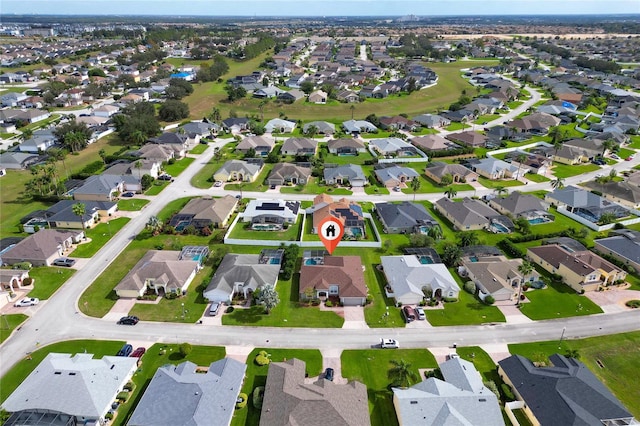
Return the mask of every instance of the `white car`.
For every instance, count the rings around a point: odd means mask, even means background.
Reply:
[[[25,307],[37,305],[39,303],[39,299],[37,298],[25,298],[13,304],[16,307]]]
[[[421,307],[416,307],[414,310],[416,314],[418,320],[426,320],[426,316],[423,308]]]
[[[397,340],[393,339],[387,339],[381,338],[380,341],[380,345],[382,349],[397,349],[399,348],[399,344]]]
[[[214,187],[221,187],[223,183],[222,181],[217,181],[214,183]]]

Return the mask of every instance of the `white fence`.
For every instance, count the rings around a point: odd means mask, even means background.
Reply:
[[[603,225],[599,225],[588,220],[580,216],[568,211],[564,206],[557,207],[557,211],[566,216],[576,221],[593,230],[598,232],[613,229],[617,223],[619,223],[626,226],[638,223],[640,223],[640,211],[633,209],[629,210],[636,217],[622,221],[614,223]]]
[[[520,425],[512,411],[512,410],[519,409],[523,409],[524,407],[524,402],[522,401],[512,401],[514,402],[509,402],[505,403],[505,411],[507,415],[513,426],[520,426]]]

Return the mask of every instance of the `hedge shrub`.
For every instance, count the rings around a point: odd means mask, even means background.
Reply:
[[[474,282],[472,281],[469,281],[465,282],[463,287],[465,291],[471,294],[475,294],[476,288],[476,286]]]
[[[515,400],[515,396],[510,386],[505,383],[504,382],[501,386],[501,390],[503,395],[504,395],[505,400],[509,401],[513,401]]]
[[[265,351],[260,351],[256,357],[255,359],[255,363],[260,366],[268,365],[271,361],[269,354]]]
[[[238,396],[238,400],[236,403],[236,409],[240,409],[244,408],[247,404],[248,398],[246,394],[244,393],[240,393]]]

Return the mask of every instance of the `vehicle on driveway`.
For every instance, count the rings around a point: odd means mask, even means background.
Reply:
[[[168,174],[160,174],[157,179],[159,180],[170,181],[172,180],[172,176]]]
[[[635,157],[635,155],[633,154],[631,155],[624,160],[628,161],[632,161]]]
[[[409,306],[405,306],[402,308],[402,312],[406,323],[409,323],[417,319],[416,318],[413,308]]]
[[[399,348],[399,344],[397,340],[393,339],[389,339],[381,338],[380,341],[380,347],[383,349],[397,349]]]
[[[220,307],[220,303],[216,302],[212,302],[208,312],[209,317],[210,316],[216,316],[218,312]]]
[[[117,356],[125,357],[129,357],[133,351],[133,349],[132,345],[128,344],[125,344],[118,352],[116,355]]]
[[[55,266],[68,267],[70,267],[74,265],[76,261],[77,260],[69,258],[63,257],[54,260],[52,264]]]
[[[325,372],[324,377],[326,380],[333,381],[334,377],[334,369],[332,368],[326,368]]]
[[[134,192],[128,191],[121,194],[122,197],[125,197],[130,198],[135,196]]]
[[[426,316],[423,308],[421,307],[416,307],[414,310],[418,320],[426,320]]]
[[[214,183],[214,187],[221,187],[223,184],[223,182],[221,181],[217,181]]]
[[[146,350],[146,348],[144,347],[137,347],[130,355],[130,357],[133,357],[140,358],[145,354]]]
[[[611,154],[610,157],[611,158],[616,160],[620,160],[620,157],[619,156],[615,154]]]
[[[36,305],[40,302],[38,298],[25,298],[21,300],[14,303],[15,308],[16,307],[27,307]]]
[[[139,318],[135,316],[127,316],[120,318],[120,319],[117,324],[124,325],[135,325],[139,322]]]

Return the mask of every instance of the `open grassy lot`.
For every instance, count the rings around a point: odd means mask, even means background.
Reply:
[[[405,113],[411,116],[427,112],[436,112],[437,108],[449,105],[457,100],[463,90],[472,88],[469,82],[461,77],[460,69],[470,66],[481,66],[497,63],[493,60],[471,62],[433,63],[427,65],[439,75],[438,85],[414,92],[410,95],[405,94],[389,96],[381,102],[375,99],[369,99],[355,105],[354,118],[363,118],[372,113],[381,116]],[[219,109],[222,117],[228,117],[230,111],[241,111],[245,114],[260,116],[260,99],[244,98],[234,102],[228,102],[222,83],[211,82],[195,84],[194,93],[182,100],[189,105],[192,118],[198,119],[209,114],[214,104]],[[352,118],[351,104],[341,103],[330,103],[326,105],[316,105],[301,100],[290,105],[269,101],[262,107],[265,119],[277,117],[282,113],[286,116],[305,121],[314,120],[320,117],[328,121],[344,121]],[[251,60],[239,64],[230,62],[230,71],[222,77],[222,81],[239,74],[246,74],[257,69],[261,61],[272,52],[268,52]]]
[[[509,344],[509,351],[513,354],[519,354],[536,361],[545,361],[549,355],[556,353],[564,354],[571,350],[579,351],[580,359],[612,392],[631,412],[636,418],[640,417],[640,389],[637,385],[638,371],[640,371],[640,359],[637,355],[640,347],[640,332],[633,332],[575,340],[563,340],[561,344],[559,340],[521,344]],[[605,368],[602,368],[597,364],[598,359]],[[558,340],[562,330],[558,329]]]
[[[298,239],[302,222],[302,217],[299,217],[296,223],[289,225],[286,230],[278,231],[259,231],[251,230],[251,222],[246,223],[239,221],[230,233],[230,238],[247,239],[270,240],[291,241],[295,241]]]
[[[158,343],[150,347],[141,359],[141,365],[133,377],[133,381],[135,388],[127,401],[119,407],[117,411],[118,415],[114,418],[113,423],[116,426],[123,426],[132,414],[135,407],[141,399],[142,395],[159,367],[169,364],[176,365],[186,361],[190,361],[199,366],[207,367],[213,362],[225,357],[226,352],[224,347],[210,346],[201,346],[193,345],[192,350],[186,357],[182,357],[179,353],[179,344],[162,344]]]
[[[149,200],[143,199],[129,198],[131,199],[120,199],[118,202],[118,209],[122,211],[140,211],[144,206],[150,202]]]
[[[343,377],[352,380],[358,380],[367,386],[371,422],[372,426],[388,426],[397,425],[398,422],[392,400],[393,394],[390,388],[391,382],[388,378],[387,373],[392,366],[391,360],[404,361],[411,364],[411,369],[419,377],[418,368],[436,368],[437,364],[432,354],[424,349],[402,349],[392,350],[373,349],[369,350],[347,350],[342,352],[341,360]],[[372,346],[379,342],[379,338],[372,336]]]
[[[276,287],[281,302],[267,316],[263,306],[257,305],[244,309],[236,307],[232,313],[226,314],[222,317],[222,324],[227,325],[240,325],[282,327],[304,327],[327,328],[341,328],[345,320],[332,311],[321,311],[319,307],[301,305],[298,301],[299,295],[299,274],[295,273],[290,281],[279,280]]]
[[[1,343],[10,336],[14,329],[15,329],[26,320],[27,320],[28,316],[23,314],[10,314],[8,315],[4,314],[0,316],[0,343]]]
[[[178,176],[181,173],[192,163],[196,160],[191,157],[185,157],[172,164],[167,164],[163,166],[164,171],[174,177]]]
[[[542,175],[531,173],[527,173],[524,177],[529,180],[538,183],[547,182],[551,180],[547,177]]]
[[[275,349],[256,348],[248,355],[247,362],[247,368],[245,378],[241,391],[249,396],[249,400],[247,406],[243,409],[235,411],[231,424],[233,426],[253,426],[259,424],[260,414],[260,409],[255,407],[252,400],[252,393],[255,388],[259,386],[265,386],[269,365],[260,366],[254,362],[257,355],[261,350],[266,350],[270,355],[271,362],[281,362],[289,359],[296,358],[305,361],[306,365],[306,373],[311,377],[318,376],[322,370],[322,358],[321,353],[317,350]]]
[[[556,163],[553,168],[552,172],[555,177],[560,178],[566,178],[598,170],[600,166],[594,164],[574,165],[568,165]]]
[[[150,196],[157,195],[170,183],[167,181],[155,180],[151,186],[146,190],[144,194]]]
[[[547,288],[531,290],[526,292],[526,297],[532,302],[521,304],[521,312],[533,320],[538,320],[576,316],[589,315],[603,312],[599,307],[584,295],[580,295],[567,285],[553,282],[550,278],[546,278]]]
[[[52,296],[76,271],[74,268],[48,267],[34,267],[29,272],[30,276],[35,279],[32,290],[28,294],[29,297],[33,297],[45,300]]]
[[[121,341],[72,340],[53,344],[39,349],[35,348],[31,355],[31,359],[24,359],[18,363],[2,377],[2,386],[0,386],[0,401],[4,402],[6,399],[46,356],[51,352],[76,354],[85,352],[93,354],[99,358],[105,355],[115,355],[125,342]]]
[[[0,192],[2,196],[0,202],[0,238],[19,235],[18,225],[20,218],[33,211],[40,209],[47,209],[52,204],[34,201],[24,193],[25,184],[33,177],[29,170],[9,170],[7,175],[0,179]],[[75,155],[68,155],[64,163],[60,161],[55,163],[60,176],[66,176],[78,172],[88,164],[99,159],[98,152],[103,148],[108,156],[120,149],[123,143],[113,134],[97,141]]]
[[[73,257],[87,258],[91,257],[107,243],[124,225],[130,221],[130,218],[124,217],[111,220],[107,223],[101,223],[94,227],[85,231],[87,236],[91,240],[90,242],[78,245],[71,255]]]

